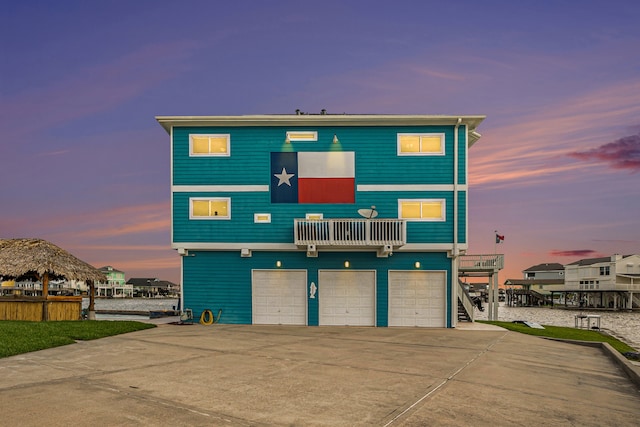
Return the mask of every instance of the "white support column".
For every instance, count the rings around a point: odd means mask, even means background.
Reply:
[[[451,327],[455,328],[457,324],[458,320],[458,287],[459,289],[458,264],[459,260],[458,256],[454,255],[452,259],[452,296],[451,306],[452,312]]]
[[[488,320],[492,321],[497,319],[493,319],[493,301],[494,297],[493,288],[493,274],[491,274],[490,276],[489,274],[488,289],[487,288],[488,296],[488,301],[487,305],[488,313]]]
[[[496,270],[493,275],[494,283],[494,310],[493,319],[494,321],[498,321],[499,294],[498,283],[498,271]]]

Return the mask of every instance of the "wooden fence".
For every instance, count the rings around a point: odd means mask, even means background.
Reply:
[[[46,300],[41,297],[23,297],[4,297],[0,298],[0,320],[44,321],[45,320],[57,321],[66,320],[80,320],[82,308],[82,296],[66,296],[62,297],[54,296],[50,296]]]

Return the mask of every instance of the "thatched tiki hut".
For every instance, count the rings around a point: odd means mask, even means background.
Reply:
[[[106,277],[99,270],[75,257],[66,251],[51,243],[41,239],[0,239],[0,275],[4,280],[33,278],[42,282],[42,296],[28,297],[21,295],[14,295],[0,298],[0,320],[77,320],[81,318],[82,297],[56,297],[48,295],[49,280],[61,279],[84,281],[89,285],[90,304],[89,309],[90,314],[94,314],[94,281],[105,281]]]

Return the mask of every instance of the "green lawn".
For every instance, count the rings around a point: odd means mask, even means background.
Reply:
[[[510,322],[496,321],[480,321],[478,322],[491,324],[499,326],[509,330],[527,334],[545,337],[573,340],[601,342],[607,342],[620,353],[635,352],[635,349],[613,337],[598,331],[566,327],[562,327],[543,325],[545,329],[539,329],[531,328],[523,324]]]
[[[49,348],[71,344],[78,340],[91,340],[156,327],[156,325],[132,321],[61,321],[39,322],[15,321],[0,321],[0,358]]]

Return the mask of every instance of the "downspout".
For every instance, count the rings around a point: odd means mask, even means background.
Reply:
[[[178,310],[180,314],[184,313],[184,284],[183,286],[184,280],[184,256],[180,256],[180,288],[179,305]]]
[[[458,158],[459,148],[459,141],[458,132],[462,119],[458,117],[454,130],[454,182],[453,186],[454,196],[454,225],[453,258],[455,259],[459,256],[458,241],[458,226],[459,222],[458,215],[459,204],[458,199],[458,182],[459,178],[458,176],[459,162]]]
[[[453,173],[454,181],[453,185],[454,209],[453,215],[454,219],[453,230],[452,268],[452,314],[452,327],[457,326],[458,316],[458,258],[459,254],[458,241],[458,225],[459,221],[458,214],[459,205],[458,198],[458,175],[459,163],[458,159],[459,147],[458,148],[459,142],[458,131],[462,121],[462,119],[458,118],[454,128],[454,169]]]
[[[169,132],[170,136],[170,208],[171,226],[170,233],[171,243],[174,244],[174,224],[173,220],[174,216],[174,194],[173,190],[174,178],[174,161],[173,157],[174,147],[174,126],[172,125]],[[180,254],[180,292],[178,306],[178,310],[181,315],[184,311],[184,256],[187,252],[184,254]]]

